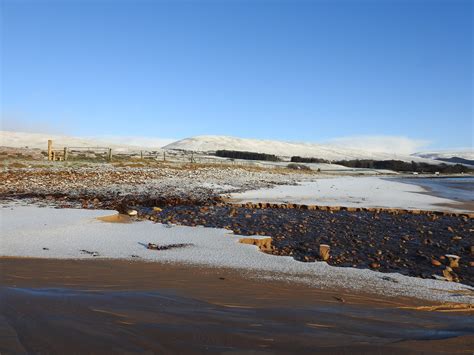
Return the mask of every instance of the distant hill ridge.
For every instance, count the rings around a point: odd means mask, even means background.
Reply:
[[[46,149],[48,139],[53,139],[55,146],[61,148],[65,146],[80,146],[89,147],[106,146],[118,151],[157,150],[162,149],[201,152],[214,152],[218,150],[226,150],[243,151],[276,155],[283,157],[299,156],[309,158],[318,158],[332,161],[361,159],[374,160],[399,160],[407,162],[414,161],[418,162],[437,163],[447,162],[474,165],[474,151],[470,149],[455,151],[421,152],[412,155],[394,154],[368,151],[337,146],[311,143],[287,142],[282,141],[250,139],[227,136],[197,136],[184,139],[173,142],[169,139],[136,137],[96,137],[88,138],[49,134],[6,131],[0,131],[0,146],[19,148],[24,147]]]
[[[167,145],[162,149],[166,149],[201,152],[214,152],[218,150],[226,150],[243,151],[270,154],[286,157],[296,156],[312,158],[319,158],[332,161],[361,159],[382,160],[400,160],[408,162],[412,161],[433,163],[433,160],[415,156],[366,151],[358,149],[352,149],[320,144],[306,143],[287,142],[271,140],[262,140],[241,138],[226,136],[197,136],[188,138]]]

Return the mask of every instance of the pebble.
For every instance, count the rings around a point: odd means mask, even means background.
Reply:
[[[130,216],[137,216],[138,212],[135,210],[127,210],[127,214]]]
[[[432,265],[435,266],[441,266],[442,264],[441,262],[435,259],[432,259],[431,262]]]

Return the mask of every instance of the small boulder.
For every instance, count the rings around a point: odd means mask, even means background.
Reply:
[[[456,255],[448,254],[444,255],[448,258],[450,264],[448,265],[452,268],[458,268],[459,266],[459,261],[460,257]]]
[[[329,260],[330,256],[330,246],[326,244],[321,244],[319,248],[319,253],[321,258],[325,261]]]
[[[369,266],[371,267],[369,268],[376,269],[380,268],[380,264],[376,262],[372,262]]]

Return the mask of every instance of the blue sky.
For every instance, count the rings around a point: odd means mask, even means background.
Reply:
[[[205,134],[231,135],[243,137],[317,142],[339,137],[366,136],[405,136],[417,141],[430,141],[429,148],[470,147],[473,141],[472,1],[451,0],[267,1],[48,1],[2,0],[2,66],[1,75],[2,97],[2,119],[4,129],[45,130],[84,136],[111,135],[148,136],[181,138]]]

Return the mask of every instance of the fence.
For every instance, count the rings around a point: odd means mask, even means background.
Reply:
[[[107,161],[112,161],[112,148],[108,147],[65,147],[62,149],[53,149],[53,141],[48,139],[48,151],[47,155],[49,161],[67,161],[71,153],[75,153],[83,151],[87,153],[103,152],[105,156]]]

